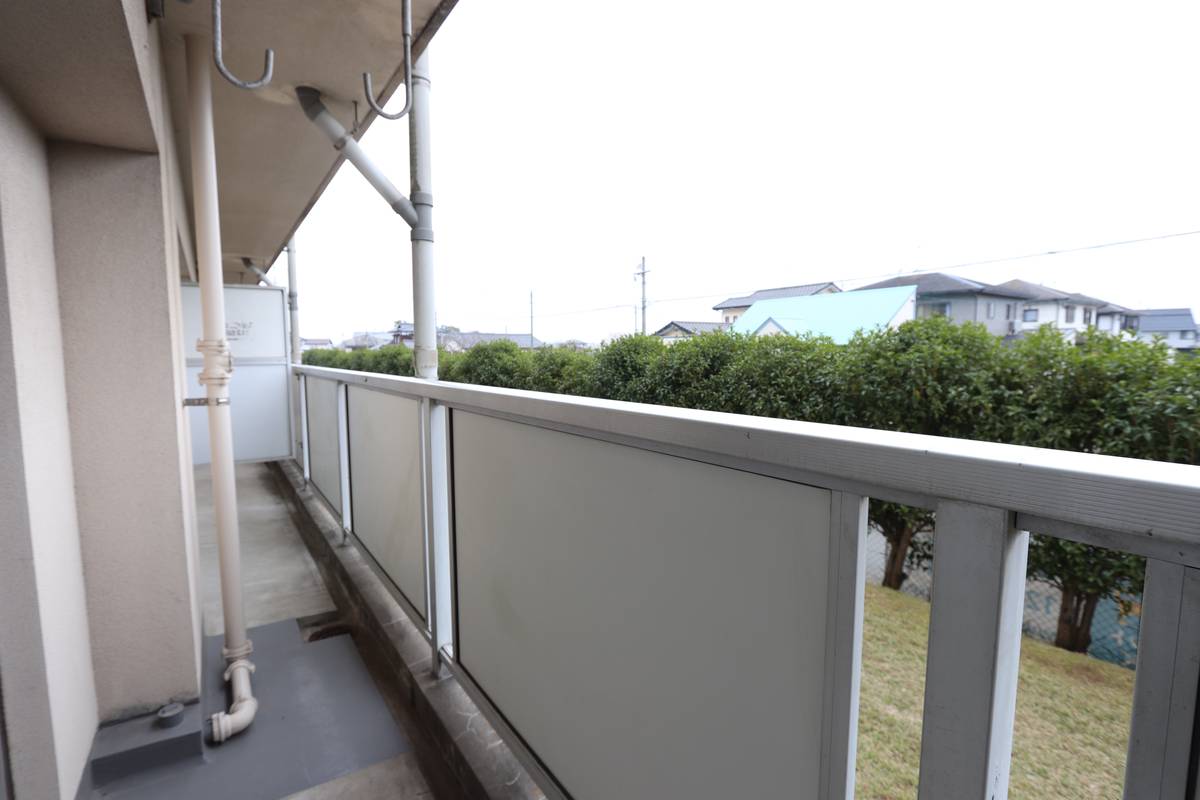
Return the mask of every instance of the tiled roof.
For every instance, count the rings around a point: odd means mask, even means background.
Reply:
[[[1171,309],[1148,309],[1131,312],[1139,317],[1138,328],[1139,332],[1163,332],[1189,330],[1196,330],[1196,324],[1190,308],[1173,308]]]
[[[760,300],[815,295],[832,287],[835,292],[841,291],[833,282],[821,282],[785,287],[781,287],[757,291],[749,295],[733,297],[729,298],[714,306],[714,310],[729,308],[747,307]]]
[[[673,326],[677,327],[693,335],[708,332],[721,331],[730,327],[729,324],[722,322],[698,321],[684,321],[672,320],[657,331],[653,335],[658,336],[662,336],[667,330]]]
[[[899,276],[862,287],[856,291],[905,286],[915,286],[919,295],[942,294],[985,294],[1012,297],[1023,297],[1024,295],[1004,288],[990,285],[946,273],[935,272]]]
[[[543,342],[529,334],[489,333],[473,331],[474,332],[438,332],[438,343],[444,347],[451,342],[455,343],[458,347],[465,350],[478,344],[502,340],[512,341],[522,348],[535,348],[543,346]]]

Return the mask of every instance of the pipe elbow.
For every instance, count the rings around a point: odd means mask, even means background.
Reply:
[[[211,738],[214,743],[222,743],[248,728],[253,721],[257,712],[258,706],[257,700],[251,696],[234,702],[228,712],[219,712],[211,716]]]
[[[224,676],[231,685],[233,700],[228,711],[219,712],[211,716],[211,738],[214,743],[221,743],[243,731],[253,722],[258,708],[258,703],[253,695],[250,676],[254,671],[254,664],[243,658],[238,658],[229,665]]]
[[[298,86],[295,91],[297,97],[302,109],[308,118],[315,121],[318,116],[326,110],[324,105],[321,100],[321,95],[320,91],[313,87],[307,86]]]

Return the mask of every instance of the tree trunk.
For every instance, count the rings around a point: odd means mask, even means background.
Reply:
[[[904,525],[897,531],[883,530],[888,545],[888,549],[882,585],[887,588],[899,590],[907,576],[904,570],[908,553],[915,530],[913,526]]]
[[[1095,610],[1100,598],[1100,594],[1080,592],[1071,587],[1063,587],[1055,645],[1074,652],[1087,652],[1091,642],[1091,628]]]

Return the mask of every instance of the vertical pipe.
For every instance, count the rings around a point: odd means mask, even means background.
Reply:
[[[297,262],[295,236],[288,240],[287,249],[288,277],[288,300],[291,348],[291,360],[293,364],[300,364],[302,352],[299,329],[298,307],[297,272]]]
[[[225,646],[223,652],[230,665],[227,673],[242,696],[235,696],[230,715],[218,714],[213,716],[213,733],[218,742],[243,729],[253,717],[255,702],[250,694],[249,673],[254,668],[246,658],[253,649],[247,637],[243,610],[233,445],[228,383],[233,368],[225,333],[225,318],[211,83],[209,64],[210,43],[206,37],[190,35],[185,37],[190,128],[189,132],[197,256],[202,312],[202,339],[196,343],[205,360],[200,379],[206,390],[211,456],[211,466],[225,634]]]
[[[414,341],[416,376],[428,380],[438,380],[438,364],[434,282],[429,105],[430,85],[427,54],[422,54],[413,64],[412,103],[409,115],[410,197],[418,218],[411,231],[414,308]],[[448,565],[450,514],[448,454],[449,424],[448,408],[427,400],[422,414],[424,450],[423,468],[427,477],[425,492],[428,578],[431,601],[427,607],[431,630],[431,667],[435,677],[442,674],[440,646],[451,641],[450,586]]]
[[[302,349],[299,330],[297,277],[297,261],[295,236],[287,242],[288,298],[290,341],[290,360],[293,365],[299,365],[302,361]],[[303,459],[303,448],[305,444],[302,428],[302,395],[301,389],[302,377],[298,375],[291,375],[294,389],[291,393],[293,429],[293,457],[298,460]]]
[[[427,54],[422,54],[413,64],[413,97],[409,120],[410,169],[411,184],[410,199],[417,212],[417,221],[411,232],[414,308],[414,344],[416,377],[435,381],[438,376],[433,249],[432,202],[429,108],[430,86]]]

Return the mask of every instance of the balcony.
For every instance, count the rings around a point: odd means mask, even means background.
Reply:
[[[1200,471],[1195,467],[292,366],[300,350],[298,310],[277,287],[270,322],[250,327],[228,289],[244,283],[243,299],[285,251],[294,267],[293,234],[346,159],[398,215],[389,243],[407,238],[412,251],[415,370],[437,376],[435,272],[427,49],[456,0],[349,0],[335,3],[226,3],[222,41],[217,3],[7,3],[0,7],[0,323],[0,445],[6,468],[0,484],[0,799],[417,796],[500,798],[854,797],[858,747],[868,499],[892,501],[936,510],[935,565],[920,716],[919,795],[923,800],[999,800],[1009,792],[1028,531],[1141,555],[1149,559],[1124,781],[1102,787],[1136,800],[1196,797],[1200,671]],[[385,176],[358,142],[412,76],[408,175]],[[205,717],[235,704],[253,669],[257,716],[217,746],[203,742]],[[192,464],[212,456],[227,559],[218,599],[208,480]],[[257,76],[265,47],[279,50],[275,82],[255,90],[221,75]],[[234,455],[270,432],[272,455]],[[249,621],[253,666],[240,623],[223,627],[220,611]],[[179,284],[202,283],[198,307]]]
[[[466,692],[536,784],[550,797],[743,796],[851,797],[855,772],[868,497],[937,509],[934,574],[920,761],[920,797],[1003,797],[1007,794],[1029,530],[1146,556],[1149,560],[1125,786],[1126,797],[1181,797],[1189,780],[1200,634],[1184,623],[1200,596],[1196,576],[1200,481],[1191,467],[1038,449],[299,367],[304,458],[292,470],[333,523],[359,550],[421,638],[427,663]]]

